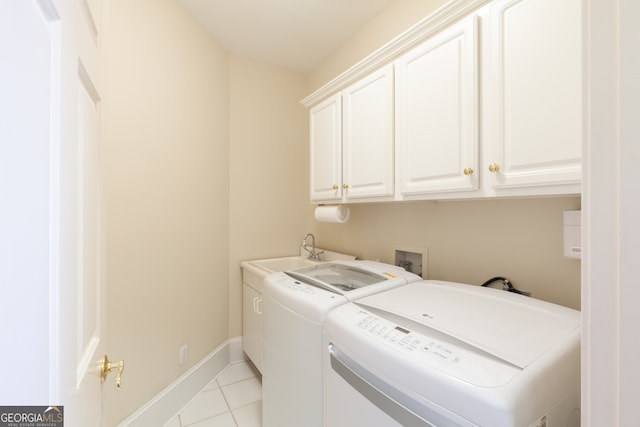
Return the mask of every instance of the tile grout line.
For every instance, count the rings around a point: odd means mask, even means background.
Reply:
[[[260,378],[255,374],[255,370],[252,369],[253,375],[249,377],[237,379],[223,386],[218,378],[223,374],[224,370],[213,380],[216,384],[221,393],[228,411],[216,415],[213,417],[221,415],[227,412],[230,414],[236,427],[239,427],[238,422],[225,393],[222,387],[227,387],[247,380],[256,379],[261,384]],[[183,407],[176,416],[177,416],[180,427],[187,427],[188,425],[184,424],[182,418],[182,412],[184,408]],[[211,391],[215,389],[215,388],[206,389],[209,383],[201,390],[198,393],[192,400],[192,401],[196,399],[196,397],[207,391]],[[253,402],[248,403],[235,409],[240,409],[260,401],[260,400]]]
[[[234,414],[233,413],[230,406],[229,402],[222,386],[216,377],[216,383],[217,383],[222,395],[224,399],[230,414],[235,425],[238,427],[238,424]]]

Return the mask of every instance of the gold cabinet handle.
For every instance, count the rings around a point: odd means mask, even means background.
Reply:
[[[340,187],[336,184],[334,184],[332,188],[334,189],[332,190],[336,190]]]
[[[488,170],[493,173],[495,173],[499,171],[499,165],[495,163],[491,163],[488,167]]]
[[[463,170],[464,175],[469,176],[473,174],[474,172],[475,171],[471,168],[468,167]]]
[[[121,379],[124,368],[124,359],[117,362],[110,362],[106,354],[102,360],[100,365],[100,379],[101,383],[105,382],[107,376],[114,368],[117,369],[116,374],[116,388],[121,388]]]
[[[343,189],[345,189],[345,190],[349,188],[348,184],[343,184]]]

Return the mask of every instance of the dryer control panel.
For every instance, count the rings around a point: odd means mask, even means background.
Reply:
[[[493,387],[502,385],[509,381],[521,371],[519,368],[447,335],[440,332],[423,327],[418,331],[418,326],[408,320],[404,322],[400,319],[389,319],[362,308],[355,304],[347,304],[336,309],[333,314],[340,318],[343,327],[351,328],[351,333],[363,335],[368,341],[374,341],[375,345],[381,345],[393,348],[397,351],[407,354],[411,359],[464,381],[480,386]]]

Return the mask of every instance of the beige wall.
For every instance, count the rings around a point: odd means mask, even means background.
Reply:
[[[425,247],[429,249],[429,278],[479,284],[495,276],[504,276],[511,280],[517,288],[533,292],[534,297],[578,309],[580,308],[580,262],[564,257],[562,251],[562,210],[580,209],[580,199],[576,197],[559,198],[508,200],[484,200],[445,202],[413,202],[386,204],[351,205],[351,218],[347,224],[320,224],[317,229],[318,241],[333,250],[354,254],[361,258],[393,263],[395,247]]]
[[[114,425],[141,406],[225,340],[242,334],[240,260],[295,254],[305,232],[316,232],[318,246],[390,262],[394,245],[428,246],[431,277],[477,283],[493,275],[505,275],[537,297],[579,307],[579,263],[561,257],[561,210],[580,207],[580,198],[409,203],[352,205],[352,219],[346,224],[317,224],[313,219],[313,207],[308,200],[308,115],[298,101],[425,16],[445,0],[398,0],[307,76],[228,54],[173,0],[110,0],[105,19],[104,54],[103,132],[108,221],[108,308],[109,352],[112,359],[126,358],[125,387],[118,391],[106,388],[109,425]],[[183,367],[178,366],[178,348],[185,343],[189,345],[189,359]]]
[[[230,164],[230,244],[229,248],[230,266],[230,324],[229,337],[242,336],[241,273],[239,263],[243,260],[297,254],[303,235],[314,227],[313,210],[308,201],[309,176],[308,169],[308,112],[299,102],[306,94],[306,79],[302,75],[263,63],[232,56],[230,73],[231,99],[230,107],[231,121]]]
[[[105,387],[108,425],[115,425],[168,385],[227,338],[229,317],[228,291],[229,161],[228,145],[229,135],[229,57],[174,0],[111,0],[104,18],[103,57],[104,90],[102,102],[107,213],[108,349],[110,358],[127,360],[122,390]],[[188,344],[188,359],[186,365],[178,366],[178,348]]]
[[[448,0],[397,0],[392,3],[325,60],[309,74],[309,93],[314,91],[358,62],[400,34],[444,4]]]

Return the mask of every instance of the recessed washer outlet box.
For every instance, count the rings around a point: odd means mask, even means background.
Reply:
[[[424,279],[428,279],[428,248],[421,247],[399,246],[395,246],[394,251],[394,264],[404,268],[404,269],[420,276]]]

